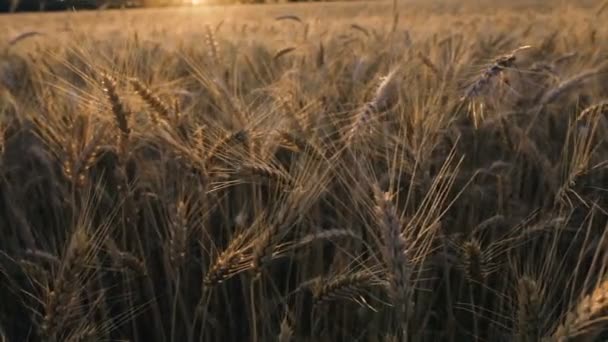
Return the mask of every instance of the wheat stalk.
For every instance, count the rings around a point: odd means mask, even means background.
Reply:
[[[280,327],[280,331],[278,337],[278,342],[291,342],[293,338],[294,332],[289,320],[289,314],[286,314],[282,321],[281,322]]]
[[[245,144],[249,142],[250,138],[249,133],[245,130],[240,130],[233,133],[227,135],[220,139],[213,145],[209,148],[205,156],[204,160],[203,165],[208,168],[215,163],[218,158],[218,154],[223,148],[228,146],[234,142],[237,142]]]
[[[355,273],[335,276],[328,279],[317,279],[311,283],[315,284],[312,286],[314,305],[319,306],[326,305],[334,301],[341,300],[349,300],[364,306],[369,307],[364,297],[367,292],[368,288],[377,282],[373,273],[365,271]]]
[[[487,68],[483,70],[465,92],[465,93],[461,98],[461,102],[483,94],[487,89],[492,80],[499,76],[507,69],[513,66],[517,59],[516,54],[520,51],[531,48],[531,46],[528,45],[519,47],[507,54],[497,57]]]
[[[176,206],[175,213],[175,218],[170,226],[169,237],[169,261],[174,269],[179,269],[186,259],[187,255],[188,237],[188,224],[187,207],[185,201],[179,201]]]
[[[273,57],[273,61],[276,62],[282,57],[296,50],[296,47],[286,47],[288,48],[284,48],[276,52],[274,56]]]
[[[373,194],[375,203],[374,212],[379,225],[382,244],[381,249],[385,266],[387,272],[389,293],[398,305],[406,306],[410,300],[411,292],[411,284],[412,264],[408,254],[407,243],[402,233],[402,223],[392,202],[392,195],[389,193],[383,193],[378,186],[373,186]],[[409,309],[406,307],[405,312]]]
[[[301,24],[303,23],[302,19],[299,17],[295,15],[282,15],[275,18],[276,22],[277,21],[289,20],[297,22]]]
[[[588,80],[599,75],[606,67],[601,67],[594,69],[584,71],[562,82],[554,88],[546,92],[540,100],[540,107],[544,106],[553,102],[565,93],[575,88],[583,83]]]
[[[425,55],[421,52],[419,52],[418,51],[417,56],[425,66],[429,68],[436,76],[440,76],[440,72],[438,68],[430,59],[430,58]]]
[[[598,103],[597,103],[586,108],[581,112],[577,118],[577,121],[580,121],[584,119],[588,119],[589,116],[608,114],[608,101],[602,101]]]
[[[382,78],[380,83],[376,90],[373,99],[362,106],[354,116],[354,121],[345,136],[345,143],[348,147],[360,132],[363,126],[369,123],[374,115],[388,109],[395,104],[398,98],[398,76],[399,68],[395,68]]]
[[[160,124],[160,120],[168,120],[170,116],[171,110],[167,104],[164,101],[154,94],[153,94],[151,90],[139,80],[135,78],[131,78],[130,82],[134,88],[137,95],[139,95],[142,99],[154,112],[160,116],[160,118],[156,115],[154,113],[150,113],[150,116],[154,124]]]
[[[208,52],[210,60],[215,64],[215,67],[219,67],[223,64],[221,62],[222,60],[220,48],[215,36],[214,32],[210,25],[205,25],[205,41],[208,48]]]
[[[539,284],[534,280],[528,276],[524,276],[518,280],[517,293],[517,342],[532,342],[539,341],[542,335],[542,293]]]
[[[69,315],[70,306],[74,304],[78,299],[80,288],[80,282],[84,265],[88,259],[88,254],[91,247],[91,242],[84,229],[77,229],[73,234],[65,254],[62,260],[61,270],[53,282],[53,289],[48,291],[44,303],[44,315],[40,327],[41,335],[47,339],[54,340],[61,331]]]
[[[248,241],[250,230],[244,230],[234,237],[223,251],[219,253],[209,268],[204,277],[203,284],[207,287],[212,287],[228,279],[238,273],[247,269],[250,265],[250,258],[246,256],[246,253],[250,248]]]
[[[123,135],[127,138],[131,131],[128,122],[128,118],[130,114],[126,109],[117,92],[117,86],[116,82],[113,78],[106,74],[102,75],[102,85],[104,86],[104,90],[106,94],[116,121],[117,126]]]
[[[105,73],[102,77],[102,84],[108,100],[111,106],[111,109],[115,119],[116,124],[120,132],[118,146],[119,144],[119,155],[122,163],[126,163],[127,149],[131,130],[129,126],[129,122],[130,112],[126,109],[117,92],[117,85],[114,79]]]
[[[463,243],[462,247],[463,255],[462,253],[463,260],[463,264],[466,276],[469,281],[475,283],[480,284],[484,283],[487,275],[487,271],[485,259],[479,241],[476,239],[472,238]]]
[[[596,286],[596,287],[591,293],[580,300],[573,310],[567,313],[565,320],[556,330],[552,337],[554,341],[559,342],[567,341],[573,338],[579,338],[583,336],[591,336],[605,329],[608,318],[608,280],[605,280]]]

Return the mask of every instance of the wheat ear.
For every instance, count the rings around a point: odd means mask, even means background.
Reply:
[[[375,202],[374,212],[380,226],[380,233],[383,245],[381,249],[389,281],[388,283],[390,296],[399,303],[405,305],[409,300],[411,289],[410,280],[412,269],[411,261],[408,256],[407,243],[402,233],[402,223],[392,202],[392,197],[390,193],[383,193],[378,186],[373,186],[373,194]]]
[[[517,310],[517,342],[535,342],[540,340],[542,329],[542,300],[542,293],[539,284],[534,280],[528,276],[524,276],[518,281],[517,294],[517,301],[518,305]]]
[[[583,336],[591,336],[599,332],[605,328],[608,321],[608,280],[604,280],[591,293],[580,300],[573,310],[567,313],[565,320],[556,330],[553,336],[553,340],[557,342],[564,342],[574,338],[579,338]]]
[[[136,94],[140,96],[143,101],[155,112],[150,114],[151,119],[157,126],[160,122],[160,119],[164,120],[168,120],[170,116],[171,110],[168,104],[167,104],[154,94],[152,92],[148,87],[139,80],[135,78],[131,78],[130,82],[135,90]]]

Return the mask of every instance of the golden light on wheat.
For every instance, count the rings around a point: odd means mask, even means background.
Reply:
[[[606,5],[595,1],[555,4],[532,0],[501,2],[411,1],[404,4],[387,2],[210,7],[15,15],[0,20],[0,341],[602,341],[607,339],[608,177],[608,33]]]

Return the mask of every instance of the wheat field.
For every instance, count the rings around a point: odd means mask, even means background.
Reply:
[[[381,342],[452,341],[606,341],[608,326],[608,2],[595,1],[406,0],[370,2],[221,6],[0,15],[0,342],[43,341],[254,341],[375,341]]]

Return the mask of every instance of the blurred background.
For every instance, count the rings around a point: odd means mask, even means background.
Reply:
[[[330,1],[328,0],[0,0],[0,12],[44,11],[53,11],[73,9],[125,8],[146,7],[181,6],[191,6],[205,4],[216,4],[253,3],[275,3],[298,2],[309,2]]]

